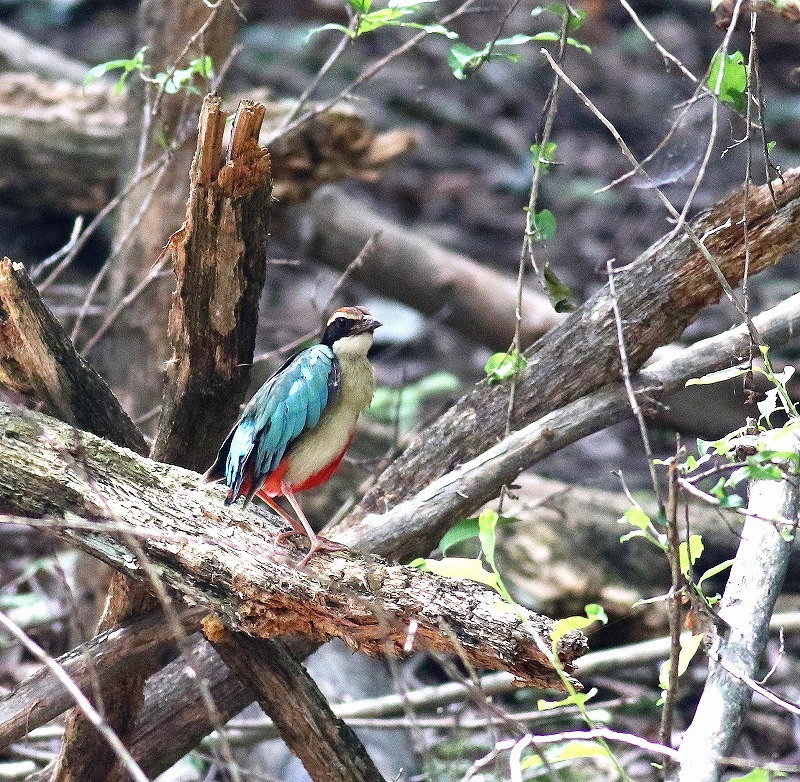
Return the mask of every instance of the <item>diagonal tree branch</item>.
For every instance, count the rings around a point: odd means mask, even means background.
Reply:
[[[124,411],[106,383],[78,354],[64,330],[42,301],[36,289],[29,279],[22,264],[3,258],[0,262],[0,385],[40,404],[45,412],[142,454],[148,452],[144,438]]]
[[[678,338],[704,307],[719,300],[722,291],[716,274],[689,238],[683,235],[657,242],[632,263],[616,272],[615,284],[631,372],[637,370],[657,347]],[[512,423],[516,429],[585,395],[620,377],[619,353],[609,289],[607,285],[527,351],[528,363],[517,382]],[[503,436],[508,408],[508,393],[482,383],[421,433],[408,449],[389,466],[355,509],[335,530],[347,529],[368,514],[382,514],[464,462],[471,460]],[[800,243],[800,169],[793,169],[773,184],[775,203],[768,185],[749,188],[748,217],[749,275],[773,265]],[[691,228],[703,240],[732,287],[738,285],[744,273],[743,195],[738,193],[692,221]],[[437,539],[451,518],[430,529],[428,542]]]

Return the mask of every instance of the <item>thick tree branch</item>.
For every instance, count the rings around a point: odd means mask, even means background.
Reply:
[[[333,713],[327,701],[313,680],[282,644],[228,631],[216,617],[210,617],[203,622],[204,633],[228,667],[257,694],[257,701],[279,728],[280,735],[289,747],[307,746],[302,758],[307,771],[315,782],[383,782],[383,778],[353,730]],[[265,652],[270,664],[264,665]]]
[[[371,551],[378,546],[390,556],[401,560],[409,555],[410,540],[418,547],[424,540],[431,549],[453,520],[465,517],[498,494],[502,486],[512,482],[521,471],[563,447],[630,416],[630,401],[622,383],[613,383],[566,405],[514,432],[495,445],[428,485],[417,494],[381,514],[368,514],[351,527],[335,528],[337,539],[358,550]],[[664,359],[651,365],[633,378],[635,393],[652,408],[669,395],[682,389],[687,380],[744,360],[755,350],[746,327],[742,326],[688,347],[677,356]],[[800,332],[800,293],[753,320],[768,344],[778,345]]]
[[[562,686],[542,648],[553,625],[550,619],[527,612],[524,623],[498,595],[472,582],[439,578],[410,568],[348,554],[315,557],[304,572],[297,570],[286,549],[275,545],[276,529],[267,513],[223,507],[220,489],[200,490],[195,473],[143,459],[100,439],[28,410],[22,414],[0,403],[0,429],[6,433],[0,444],[0,510],[21,516],[52,519],[60,535],[140,581],[146,575],[122,539],[125,533],[143,536],[142,548],[165,582],[187,598],[202,603],[218,613],[231,628],[264,638],[299,633],[321,641],[337,636],[356,649],[376,654],[409,652],[408,646],[451,653],[455,642],[476,668],[506,668],[523,680],[539,686]],[[584,651],[584,637],[570,634],[558,648],[566,668]],[[107,521],[120,531],[117,535],[68,529],[72,520]]]
[[[147,449],[142,435],[126,414],[105,382],[79,355],[61,326],[44,304],[21,264],[4,257],[0,262],[0,385],[39,403],[48,414],[143,454]]]
[[[676,339],[705,306],[718,300],[722,293],[716,274],[689,238],[682,234],[656,243],[636,260],[616,273],[615,281],[630,369],[637,370],[657,347]],[[606,285],[563,323],[552,330],[528,351],[528,365],[517,382],[512,423],[516,429],[585,395],[620,377],[619,353],[609,289]],[[487,443],[497,442],[504,434],[508,404],[508,391],[480,384],[429,427],[387,469],[339,529],[353,525],[368,514],[383,514],[442,476],[486,450]],[[749,271],[751,275],[774,264],[800,243],[800,169],[793,169],[773,184],[776,203],[767,185],[749,189],[748,220]],[[743,195],[739,193],[692,221],[692,227],[716,258],[730,285],[737,286],[744,272]]]
[[[173,627],[166,622],[162,613],[155,612],[139,620],[100,634],[87,643],[58,658],[57,662],[86,695],[91,697],[95,686],[103,687],[107,683],[152,666],[152,659],[163,659],[166,651],[176,648]],[[21,738],[34,728],[55,718],[73,705],[72,698],[47,668],[42,668],[0,701],[0,749]],[[189,634],[198,630],[206,610],[199,608],[188,608],[181,611],[180,617],[182,629]]]
[[[722,775],[724,758],[733,753],[753,694],[753,683],[767,642],[770,621],[795,541],[800,492],[797,481],[796,463],[785,464],[788,473],[783,481],[757,480],[751,485],[747,519],[741,534],[741,540],[720,605],[719,616],[726,625],[711,644],[708,678],[691,724],[685,733],[678,754],[678,764],[666,778],[683,782],[718,782]],[[800,451],[800,438],[795,430],[774,432],[769,446],[777,451],[797,455]],[[768,520],[773,518],[792,520],[796,526],[788,528]]]

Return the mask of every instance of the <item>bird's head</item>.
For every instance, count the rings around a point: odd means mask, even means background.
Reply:
[[[336,309],[330,317],[322,337],[321,343],[330,347],[339,355],[344,353],[366,355],[372,343],[372,336],[375,329],[382,325],[380,321],[372,317],[366,308],[357,306],[349,306]]]

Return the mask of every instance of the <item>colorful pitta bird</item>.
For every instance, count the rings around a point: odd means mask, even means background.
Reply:
[[[291,525],[291,530],[278,536],[279,541],[296,534],[308,537],[312,546],[299,565],[304,566],[315,552],[339,550],[345,547],[314,533],[294,494],[318,486],[329,480],[339,466],[352,441],[359,413],[370,404],[374,389],[373,371],[367,357],[375,329],[382,324],[364,308],[351,306],[337,309],[330,317],[319,344],[307,348],[283,364],[252,397],[221,447],[214,463],[203,477],[207,482],[221,480],[230,488],[224,503],[228,505],[245,496],[245,508],[256,495]],[[294,511],[294,517],[282,508],[274,498],[285,496]]]

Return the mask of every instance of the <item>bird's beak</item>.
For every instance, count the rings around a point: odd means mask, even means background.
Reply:
[[[382,323],[376,319],[370,316],[365,316],[361,322],[360,321],[351,333],[356,334],[370,332],[370,333],[382,325]]]

